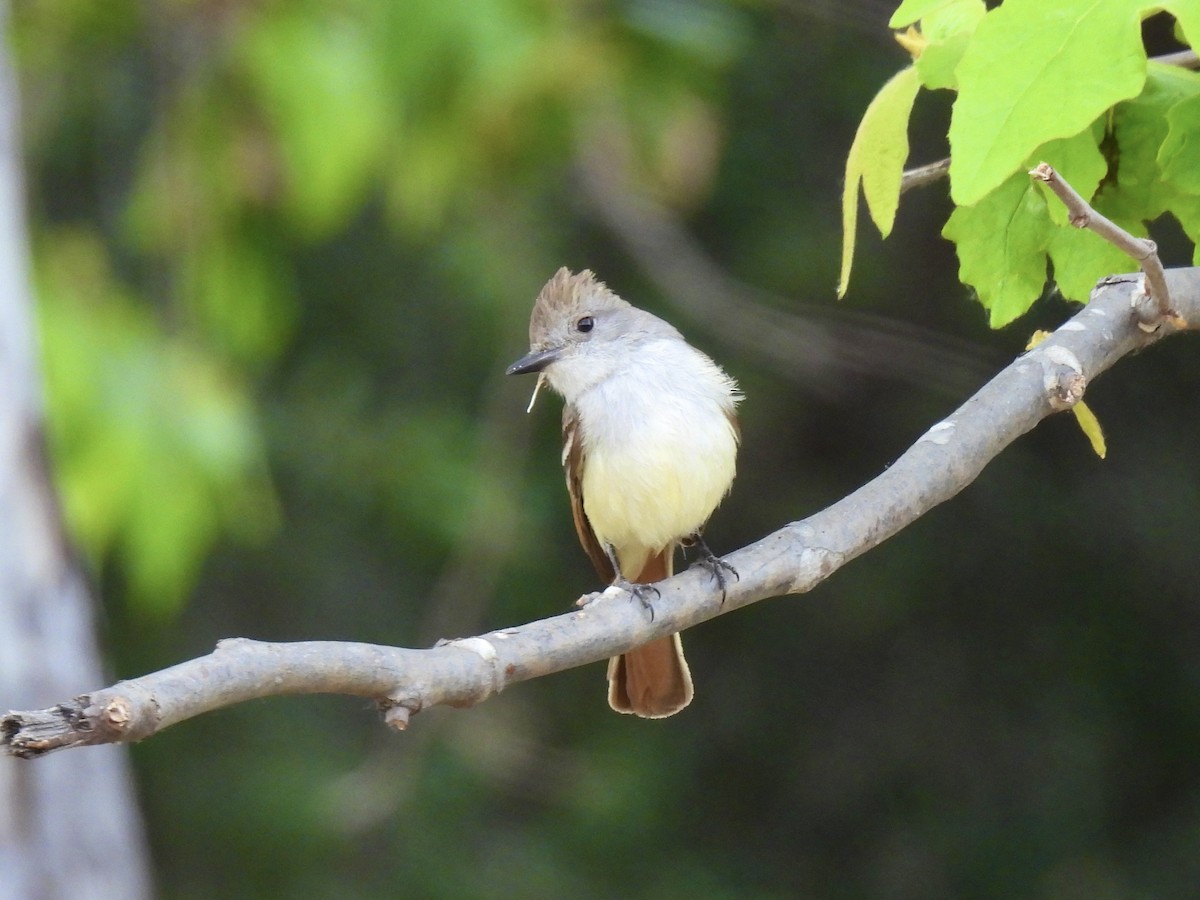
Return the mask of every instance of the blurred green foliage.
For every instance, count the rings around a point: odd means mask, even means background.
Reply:
[[[221,532],[244,539],[261,539],[277,526],[278,515],[256,415],[242,374],[225,365],[204,344],[188,334],[166,334],[150,310],[116,280],[96,235],[64,228],[47,232],[36,260],[51,442],[56,451],[57,475],[71,532],[94,561],[114,554],[126,564],[129,597],[147,612],[175,611],[194,586],[201,563]]]
[[[638,193],[666,204],[722,273],[789,299],[761,301],[797,318],[832,300],[837,271],[839,178],[856,124],[874,92],[904,60],[878,7],[658,0],[594,3],[537,0],[28,2],[13,4],[12,36],[21,70],[29,197],[55,467],[73,530],[96,570],[115,677],[128,677],[206,652],[221,637],[354,639],[413,646],[557,613],[595,582],[569,523],[553,402],[523,416],[529,385],[504,381],[503,366],[522,353],[531,298],[557,266],[592,267],[622,294],[669,317],[740,379],[747,395],[739,482],[707,532],[715,549],[737,547],[850,492],[954,406],[979,370],[950,363],[920,388],[880,380],[871,366],[837,367],[822,387],[797,382],[728,336],[725,321],[670,302],[578,177],[585,150],[617,158]],[[1109,439],[1109,460],[1097,461],[1066,416],[1047,423],[1003,456],[965,493],[804,598],[763,604],[688,632],[698,699],[684,714],[663,722],[630,721],[606,710],[602,665],[521,686],[473,710],[424,712],[402,737],[385,732],[369,706],[340,698],[296,698],[246,705],[178,726],[136,748],[135,759],[163,896],[1098,897],[1189,896],[1200,876],[1194,844],[1200,829],[1200,615],[1194,603],[1200,481],[1186,449],[1200,440],[1186,385],[1200,374],[1193,348],[1178,340],[1122,365],[1088,393]],[[1024,347],[1028,331],[991,332],[957,281],[953,252],[936,234],[950,209],[942,187],[905,195],[887,245],[864,237],[849,303],[963,337],[983,369]],[[946,105],[918,103],[910,135],[915,160],[945,155]],[[1168,230],[1155,234],[1169,263],[1186,263],[1191,244]],[[1061,320],[1065,305],[1046,297],[1029,318],[1029,330]]]

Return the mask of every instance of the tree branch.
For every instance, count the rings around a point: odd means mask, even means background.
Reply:
[[[436,705],[468,706],[482,701],[511,684],[607,658],[645,642],[773,596],[805,592],[970,484],[994,456],[1048,415],[1077,403],[1089,382],[1125,355],[1175,332],[1180,320],[1195,328],[1200,321],[1200,268],[1168,271],[1167,276],[1182,319],[1168,319],[1151,334],[1143,330],[1130,304],[1140,275],[1113,277],[1098,285],[1089,304],[1042,343],[1013,362],[946,419],[935,424],[881,475],[829,508],[779,530],[726,557],[740,574],[724,599],[704,568],[695,568],[660,583],[653,619],[624,593],[611,588],[580,609],[552,618],[418,650],[339,642],[264,643],[240,638],[221,642],[212,654],[38,711],[9,713],[0,720],[0,741],[10,754],[30,759],[63,747],[140,740],[186,718],[254,698],[297,693],[340,693],[375,698],[390,726],[403,730],[411,714]]]
[[[1144,329],[1149,330],[1156,328],[1161,320],[1175,318],[1163,267],[1157,252],[1157,244],[1151,240],[1136,237],[1097,211],[1049,164],[1042,162],[1028,173],[1032,178],[1045,184],[1066,206],[1070,224],[1077,228],[1087,228],[1118,248],[1140,266],[1145,276],[1145,288],[1139,287],[1140,296],[1136,293],[1132,299]],[[1147,297],[1154,302],[1150,304],[1136,302]],[[1185,322],[1173,322],[1178,327],[1183,327]]]

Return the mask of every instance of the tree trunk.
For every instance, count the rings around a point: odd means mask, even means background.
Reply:
[[[32,318],[21,176],[17,92],[7,37],[8,6],[0,6],[0,706],[11,708],[39,707],[105,682],[93,625],[93,604],[86,581],[64,537],[57,500],[46,464],[35,334]],[[141,898],[150,895],[147,857],[125,749],[113,746],[57,755],[33,763],[0,756],[0,895],[27,898]]]

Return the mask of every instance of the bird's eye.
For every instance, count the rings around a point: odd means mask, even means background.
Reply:
[[[593,317],[589,316],[584,316],[578,320],[576,327],[579,332],[584,333],[590,332],[593,328],[595,323]]]

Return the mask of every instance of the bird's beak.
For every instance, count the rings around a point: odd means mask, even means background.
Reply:
[[[538,373],[558,358],[563,350],[560,346],[540,351],[532,351],[509,366],[506,371],[507,375]]]

